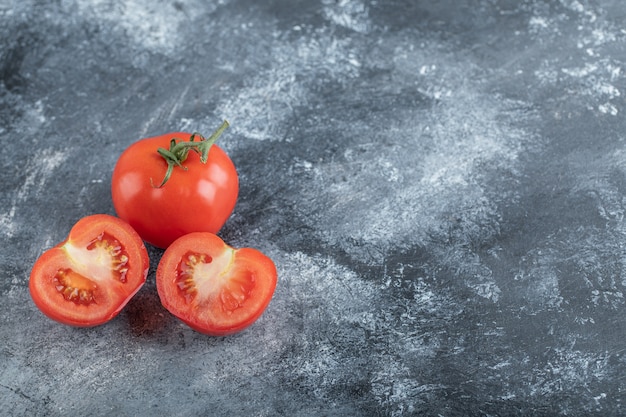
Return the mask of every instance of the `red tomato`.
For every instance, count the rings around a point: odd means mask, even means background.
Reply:
[[[249,326],[259,318],[271,300],[275,289],[277,278],[276,268],[272,260],[259,251],[251,248],[234,249],[226,244],[217,236],[211,233],[202,232],[185,235],[170,245],[163,255],[157,269],[156,277],[157,289],[162,304],[168,310],[196,331],[213,336],[221,336],[238,332]]]
[[[82,218],[74,225],[66,239],[56,246],[44,252],[36,261],[30,275],[29,287],[32,298],[37,307],[50,318],[65,324],[84,327],[94,326],[105,323],[115,317],[145,282],[149,266],[149,258],[145,247],[140,237],[128,224],[113,216],[98,214]]]
[[[173,133],[141,140],[128,147],[119,158],[112,174],[112,200],[118,216],[130,224],[145,241],[157,247],[165,248],[179,237],[192,232],[218,232],[232,213],[238,196],[239,185],[237,173],[233,163],[226,153],[213,143],[226,126],[226,122],[207,140],[197,140],[197,136],[186,133]],[[177,147],[173,155],[168,156],[173,147]],[[179,157],[177,161],[167,158],[171,156]]]

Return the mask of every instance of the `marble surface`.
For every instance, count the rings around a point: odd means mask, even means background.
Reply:
[[[220,1],[0,0],[0,292],[0,409],[5,415],[52,416],[70,415],[429,416],[615,416],[625,414],[626,160],[625,127],[626,4],[616,0],[453,0],[433,1],[320,0]],[[220,141],[240,173],[241,194],[234,212],[220,234],[230,245],[257,247],[275,260],[280,279],[269,310],[250,329],[233,336],[217,339],[195,333],[163,309],[156,293],[153,272],[162,252],[150,247],[152,265],[147,283],[116,320],[94,329],[69,328],[46,319],[35,307],[28,294],[29,268],[44,250],[62,240],[78,218],[95,213],[114,214],[109,192],[111,171],[121,150],[139,138],[180,130],[211,132],[225,118],[232,124]]]

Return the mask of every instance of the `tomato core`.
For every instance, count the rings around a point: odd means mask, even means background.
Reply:
[[[129,268],[128,263],[128,255],[120,243],[114,238],[106,233],[101,233],[89,243],[86,247],[76,246],[68,242],[63,246],[73,267],[74,266],[76,274],[84,276],[90,276],[95,281],[111,279],[124,283],[127,281],[126,277]]]
[[[226,250],[214,258],[207,254],[189,251],[182,257],[177,269],[176,283],[180,292],[188,303],[205,304],[221,297],[221,292],[230,279],[226,273],[228,271],[233,260],[234,251],[232,250]]]

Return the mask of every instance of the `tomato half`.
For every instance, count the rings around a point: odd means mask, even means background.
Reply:
[[[277,270],[272,260],[258,250],[250,248],[235,249],[224,243],[221,238],[211,233],[202,232],[185,235],[173,242],[164,253],[158,266],[156,276],[157,289],[161,302],[165,308],[195,330],[208,335],[221,336],[238,332],[248,327],[260,317],[272,298],[277,283]]]
[[[193,136],[196,140],[193,144],[199,144],[196,137],[189,133],[179,132],[143,139],[133,144],[122,153],[117,162],[112,175],[112,200],[118,216],[130,224],[145,241],[157,247],[165,248],[179,237],[192,232],[218,232],[230,216],[235,206],[239,189],[238,177],[234,164],[225,152],[215,144],[211,145],[203,163],[201,153],[193,150],[185,154],[179,165],[169,163],[158,150],[169,150],[173,139],[178,144],[190,143]],[[170,165],[172,165],[171,176],[162,184]]]
[[[113,216],[102,214],[97,214],[83,218],[74,225],[66,239],[56,246],[46,251],[37,259],[30,274],[29,287],[32,298],[37,307],[49,318],[68,325],[87,327],[103,324],[116,316],[145,282],[149,267],[149,258],[145,247],[140,237],[128,224]]]

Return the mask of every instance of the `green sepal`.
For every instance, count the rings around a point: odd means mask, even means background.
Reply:
[[[171,138],[169,150],[161,147],[157,149],[158,154],[167,162],[167,169],[164,177],[160,185],[155,188],[160,188],[164,186],[170,178],[176,166],[186,170],[188,169],[181,164],[187,159],[189,151],[192,150],[200,155],[200,160],[204,165],[208,159],[208,155],[211,147],[221,135],[226,128],[229,127],[229,124],[225,119],[220,127],[206,140],[200,133],[193,133],[190,137],[188,141],[180,141],[176,138]],[[200,139],[198,142],[195,142],[196,137]]]

